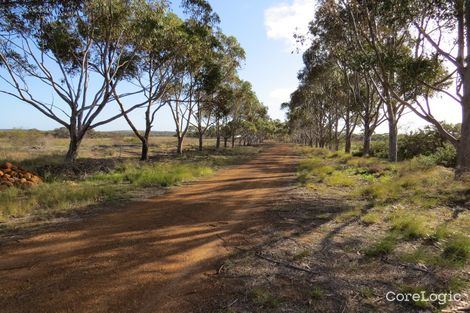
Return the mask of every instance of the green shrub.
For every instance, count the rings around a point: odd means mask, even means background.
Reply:
[[[178,184],[178,183],[199,177],[209,175],[212,173],[212,169],[205,166],[194,166],[182,164],[182,165],[173,165],[164,165],[147,168],[130,172],[126,174],[126,179],[131,183],[137,186],[145,187],[154,186],[161,186],[166,187]]]
[[[454,147],[450,144],[446,142],[436,129],[430,126],[427,126],[422,129],[406,134],[399,135],[398,142],[398,150],[397,152],[399,160],[406,160],[421,156],[425,157],[419,160],[423,163],[427,163],[433,165],[442,165],[448,167],[454,167],[456,163],[456,152]],[[386,159],[388,156],[388,139],[383,136],[375,135],[371,143],[370,155],[376,157]],[[444,125],[445,129],[458,137],[460,125]]]
[[[427,288],[419,286],[414,286],[402,285],[400,288],[400,292],[406,294],[420,294],[424,292],[425,296],[426,295],[432,292],[427,290]],[[430,309],[434,306],[430,303],[432,302],[427,301],[423,298],[419,297],[421,298],[416,301],[411,298],[410,300],[410,304],[418,308],[423,309]]]
[[[320,159],[314,158],[309,158],[299,162],[298,169],[298,170],[303,171],[312,171],[322,166],[323,166],[324,162]]]
[[[440,240],[444,240],[452,236],[453,234],[453,232],[449,229],[448,225],[444,224],[443,225],[439,225],[436,229],[432,237],[432,239],[439,241]]]
[[[400,160],[410,159],[416,156],[421,155],[429,155],[435,153],[439,147],[442,147],[444,143],[444,139],[441,137],[437,131],[429,126],[426,126],[425,128],[399,136],[398,147],[398,156]]]
[[[297,176],[298,174],[299,179],[302,183],[306,183],[310,179],[314,177],[316,182],[322,182],[324,179],[335,171],[334,167],[329,165],[325,165],[325,161],[316,157],[312,157],[299,162]]]
[[[440,165],[448,167],[455,167],[456,165],[457,158],[457,154],[456,150],[454,146],[450,144],[446,144],[442,147],[439,147],[435,153],[432,156],[436,165]]]
[[[453,277],[448,281],[447,286],[448,291],[453,292],[458,292],[470,289],[470,280],[468,279],[461,278],[457,277]]]
[[[370,156],[379,158],[386,159],[388,158],[388,143],[385,141],[373,141],[371,142],[370,151]]]
[[[430,168],[436,165],[441,165],[447,167],[455,167],[456,163],[456,151],[455,147],[449,144],[445,144],[444,146],[437,148],[435,152],[431,154],[425,155],[421,155],[414,157],[412,161],[415,166],[419,168],[425,169],[426,168]]]

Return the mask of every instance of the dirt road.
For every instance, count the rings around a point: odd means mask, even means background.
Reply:
[[[111,213],[105,213],[76,222],[63,225],[20,241],[3,244],[0,249],[0,312],[167,312],[177,313],[197,312],[210,297],[217,297],[217,292],[206,277],[216,272],[223,259],[233,252],[235,247],[244,244],[265,225],[264,213],[295,181],[295,155],[287,145],[277,145],[267,149],[248,163],[221,171],[208,179],[174,188],[164,195],[135,203]]]

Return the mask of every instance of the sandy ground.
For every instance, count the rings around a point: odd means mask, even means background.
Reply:
[[[277,145],[267,149],[245,164],[220,171],[211,178],[174,188],[164,195],[136,202],[114,212],[106,213],[63,225],[15,242],[4,242],[0,247],[0,312],[166,312],[179,313],[204,311],[204,305],[218,296],[218,291],[208,277],[216,273],[226,257],[249,241],[265,227],[265,213],[295,182],[295,164],[298,157],[288,145]]]

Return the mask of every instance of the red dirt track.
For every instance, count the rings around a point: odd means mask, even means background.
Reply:
[[[202,310],[204,303],[218,294],[206,277],[216,272],[224,258],[234,251],[234,246],[241,246],[264,227],[266,222],[264,213],[278,200],[295,181],[295,171],[296,155],[289,145],[275,145],[267,148],[252,160],[242,165],[220,171],[212,177],[175,188],[163,195],[130,204],[124,208],[58,226],[17,242],[7,242],[0,246],[0,312],[45,312],[49,313],[62,312],[163,312],[182,313]]]

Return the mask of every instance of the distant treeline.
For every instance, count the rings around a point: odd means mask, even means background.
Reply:
[[[0,138],[18,139],[19,138],[33,138],[47,136],[51,136],[57,138],[69,138],[69,134],[67,128],[58,128],[51,130],[44,130],[46,131],[35,129],[0,129]],[[91,130],[87,135],[88,138],[99,138],[122,137],[127,137],[134,136],[133,132],[125,130],[113,131],[101,131]],[[168,137],[175,136],[175,132],[169,131],[152,131],[151,136]]]

